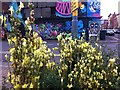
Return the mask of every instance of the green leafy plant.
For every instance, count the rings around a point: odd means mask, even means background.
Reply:
[[[47,69],[45,68],[42,74],[40,81],[41,82],[41,86],[42,88],[46,88],[50,89],[48,88],[54,89],[61,88],[60,82],[60,78],[57,71],[57,68],[52,70],[51,69]]]

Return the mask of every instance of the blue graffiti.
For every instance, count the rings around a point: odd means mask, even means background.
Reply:
[[[85,5],[83,9],[81,9],[81,12],[84,13],[86,12],[86,7]]]
[[[16,18],[20,18],[19,19],[24,26],[25,26],[25,23],[23,19],[22,20],[22,15],[20,11],[18,14],[16,13],[18,9],[19,8],[17,3],[16,0],[12,0],[11,5],[10,3],[9,7],[13,6],[14,14],[15,19]],[[6,21],[7,26],[8,27],[6,27],[8,31],[11,31],[11,25],[8,19],[8,15],[6,15],[7,19],[7,23]]]
[[[84,21],[80,20],[78,22],[78,34],[77,36],[79,39],[82,35],[83,29],[84,27],[83,22]]]
[[[66,21],[65,23],[66,27],[65,25],[65,30],[70,31],[71,29],[71,21]]]
[[[87,10],[88,8],[87,15],[88,16],[92,17],[96,17],[100,16],[100,0],[88,0],[88,4],[87,8],[88,6]]]
[[[85,4],[80,2],[79,5],[80,3],[80,8],[82,13],[85,13],[87,10]]]

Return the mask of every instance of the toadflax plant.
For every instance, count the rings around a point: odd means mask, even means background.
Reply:
[[[8,81],[12,84],[14,89],[23,88],[40,88],[40,78],[42,77],[42,73],[45,67],[46,69],[50,68],[52,69],[55,64],[55,63],[50,61],[53,54],[52,55],[51,51],[46,45],[41,38],[42,37],[39,37],[38,33],[37,33],[33,31],[34,19],[35,21],[34,14],[33,5],[34,4],[30,3],[28,5],[31,10],[30,13],[30,18],[29,16],[25,22],[25,28],[22,27],[24,27],[24,24],[21,28],[21,23],[18,17],[15,18],[13,15],[14,11],[12,5],[9,10],[11,11],[10,19],[11,25],[11,31],[9,35],[8,33],[8,42],[11,47],[9,51],[10,51],[10,61],[12,64],[12,70],[9,69],[8,77]],[[19,7],[19,8],[17,12],[15,12],[18,16],[18,14],[24,6],[24,5],[21,1]],[[24,29],[25,29],[26,32],[24,36],[21,32]],[[8,58],[7,59],[9,62]]]
[[[60,58],[61,56],[60,62],[60,66],[58,71],[61,78],[61,83],[63,86],[64,88],[64,83],[68,88],[89,89],[99,89],[97,88],[106,89],[116,89],[120,88],[120,74],[118,68],[117,62],[115,58],[113,58],[109,59],[107,63],[106,62],[102,55],[102,48],[97,46],[99,45],[96,43],[95,47],[91,47],[93,46],[89,43],[83,40],[84,37],[79,40],[77,39],[73,40],[71,37],[67,38],[64,38],[62,34],[61,34],[57,37],[59,42],[60,47],[59,52],[60,50]]]

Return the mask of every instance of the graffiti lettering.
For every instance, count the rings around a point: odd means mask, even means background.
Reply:
[[[57,4],[56,9],[60,14],[65,15],[70,15],[71,13],[71,3],[69,2],[61,2],[57,1]]]

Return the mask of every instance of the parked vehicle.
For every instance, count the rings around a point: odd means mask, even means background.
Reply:
[[[114,29],[107,29],[107,31],[106,35],[110,36],[114,36],[115,32],[114,34]]]
[[[115,31],[116,34],[120,34],[120,29],[116,29],[116,33]]]

